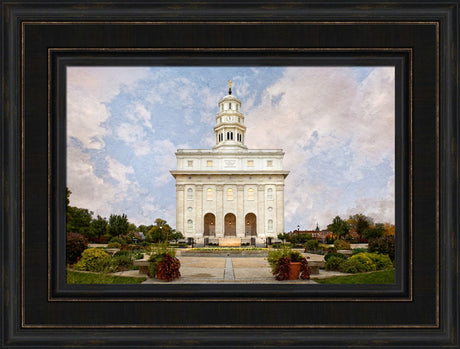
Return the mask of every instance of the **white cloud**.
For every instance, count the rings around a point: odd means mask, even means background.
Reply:
[[[104,139],[110,132],[104,124],[110,118],[110,112],[106,106],[115,96],[119,94],[122,88],[128,88],[146,75],[148,71],[147,68],[107,67],[68,67],[67,72],[67,122],[68,138],[74,138],[81,142],[83,147],[89,149],[102,149],[105,144]]]
[[[77,207],[88,208],[93,211],[97,215],[108,216],[111,212],[111,205],[117,193],[117,187],[111,184],[95,174],[95,169],[91,162],[89,154],[85,153],[74,147],[67,148],[67,156],[69,160],[67,162],[67,185],[72,192],[70,199],[70,204]]]
[[[157,171],[154,175],[153,181],[155,186],[161,186],[173,180],[173,178],[169,171],[176,167],[176,160],[174,156],[177,149],[180,149],[176,145],[169,140],[157,140],[153,142],[152,152],[154,160],[156,164]]]
[[[284,168],[291,171],[286,181],[285,195],[286,201],[285,214],[287,222],[300,217],[312,225],[315,218],[327,224],[348,205],[367,212],[375,208],[374,214],[383,211],[381,215],[387,219],[392,219],[391,212],[394,206],[394,193],[382,191],[380,198],[359,197],[359,193],[351,197],[344,197],[343,185],[364,180],[364,171],[377,165],[386,160],[394,161],[394,68],[375,68],[364,81],[360,82],[352,69],[329,67],[313,68],[287,68],[283,76],[266,90],[259,105],[255,106],[242,105],[248,127],[246,141],[249,148],[281,148],[285,151]],[[321,167],[323,186],[309,176],[312,166]],[[330,164],[316,164],[319,155],[325,160],[330,159]],[[340,169],[340,174],[334,173]]]

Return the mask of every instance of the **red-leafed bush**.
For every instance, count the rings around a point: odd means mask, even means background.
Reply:
[[[81,257],[83,251],[88,248],[88,242],[86,238],[82,235],[78,233],[73,233],[71,232],[66,234],[66,258],[67,264],[71,264],[76,263],[79,257]]]
[[[158,265],[157,267],[157,271],[156,276],[157,278],[162,280],[171,281],[176,278],[179,278],[181,275],[179,270],[180,268],[180,261],[176,258],[172,257],[171,254],[166,254],[166,255]]]
[[[286,280],[289,278],[289,268],[290,258],[286,257],[282,256],[284,257],[279,258],[278,263],[277,261],[275,272],[273,273],[275,277],[275,279],[279,281]]]
[[[301,267],[300,278],[304,280],[309,279],[310,279],[311,269],[308,265],[308,263],[307,258],[304,257],[301,262]]]

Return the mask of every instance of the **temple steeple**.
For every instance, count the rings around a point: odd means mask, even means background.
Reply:
[[[244,117],[241,111],[241,101],[233,95],[231,89],[232,83],[229,79],[229,94],[221,99],[218,104],[219,108],[219,111],[216,116],[216,124],[214,129],[216,140],[216,144],[213,149],[218,149],[223,151],[248,150],[244,143],[246,128],[244,124]]]

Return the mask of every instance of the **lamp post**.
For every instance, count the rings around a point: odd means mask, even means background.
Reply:
[[[300,227],[298,224],[297,229],[297,233],[298,235],[300,231]]]

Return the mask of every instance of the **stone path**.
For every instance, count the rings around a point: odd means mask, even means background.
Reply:
[[[254,284],[279,283],[281,282],[275,280],[271,272],[267,259],[263,257],[190,257],[180,256],[181,268],[180,267],[181,277],[172,281],[172,283],[245,283]],[[340,275],[348,275],[348,274],[320,269],[320,275],[312,275],[313,278],[322,278]],[[115,273],[115,275],[132,276],[141,276],[137,270],[132,270],[123,272]],[[312,284],[317,282],[310,280],[294,280],[290,281],[286,280],[281,283],[309,283]],[[165,283],[164,281],[149,278],[143,284]],[[324,256],[314,255],[309,255],[311,260],[321,260]]]
[[[226,258],[225,268],[224,275],[224,280],[235,280],[234,272],[232,262],[232,258]]]

